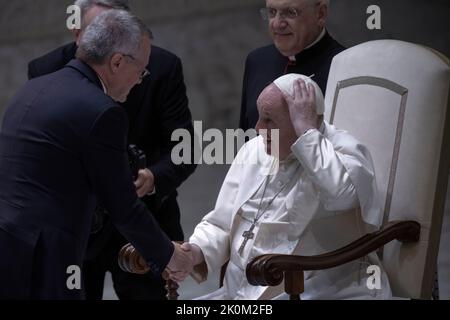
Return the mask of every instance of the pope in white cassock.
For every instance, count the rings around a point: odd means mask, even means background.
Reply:
[[[208,273],[219,269],[229,260],[222,288],[198,299],[261,299],[284,298],[282,285],[277,287],[263,287],[253,286],[248,283],[245,274],[246,265],[257,256],[271,253],[309,255],[315,255],[334,250],[379,227],[382,215],[378,201],[373,165],[370,154],[366,147],[349,134],[323,121],[324,101],[321,91],[315,82],[307,77],[296,74],[289,74],[281,77],[264,89],[257,101],[259,119],[256,128],[261,134],[244,145],[237,155],[222,185],[215,208],[197,225],[193,234],[183,248],[193,251],[196,277],[205,279]],[[305,272],[305,292],[301,295],[301,299],[386,299],[391,297],[389,282],[380,262],[374,253],[364,258],[333,269]],[[378,265],[382,272],[380,289],[368,289],[367,282],[369,265]],[[273,136],[270,129],[279,129],[279,155],[272,154]],[[268,134],[261,133],[261,129],[268,129]]]

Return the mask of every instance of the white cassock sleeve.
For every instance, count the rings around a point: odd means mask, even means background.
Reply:
[[[192,236],[190,237],[189,242],[199,246],[204,254],[207,271],[204,266],[200,265],[194,269],[195,278],[199,281],[206,280],[207,272],[218,270],[229,260],[230,254],[230,230],[232,222],[234,206],[241,182],[242,172],[244,168],[243,159],[246,155],[244,151],[246,144],[239,152],[232,164],[225,178],[218,196],[215,207],[212,211],[208,213],[196,227]]]
[[[291,150],[302,165],[308,176],[316,187],[321,201],[326,210],[333,211],[346,210],[361,206],[363,219],[368,223],[376,226],[380,225],[380,215],[373,203],[376,199],[376,185],[371,156],[367,149],[347,132],[328,127],[328,132],[323,134],[318,130],[311,130],[304,134],[292,145]]]

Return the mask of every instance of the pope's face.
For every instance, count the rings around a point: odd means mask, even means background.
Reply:
[[[257,102],[259,114],[259,118],[255,128],[263,138],[267,153],[274,156],[278,156],[280,160],[285,159],[291,152],[291,145],[297,140],[297,136],[292,125],[287,104],[280,90],[273,84],[270,84],[260,95]],[[272,146],[275,146],[277,143],[279,147],[279,155],[273,154]],[[272,130],[278,130],[279,134],[279,139],[277,139]]]
[[[315,41],[320,34],[325,24],[327,13],[327,7],[316,0],[266,0],[266,7],[269,13],[268,21],[269,27],[269,33],[273,40],[274,44],[283,56],[293,56],[299,53],[304,49]],[[291,13],[296,12],[296,17]]]

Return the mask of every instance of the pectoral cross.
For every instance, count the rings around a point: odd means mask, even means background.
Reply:
[[[253,232],[254,229],[256,225],[255,221],[248,230],[243,232],[242,237],[243,235],[244,239],[238,251],[239,255],[242,255],[243,251],[248,240],[253,239],[255,235]]]

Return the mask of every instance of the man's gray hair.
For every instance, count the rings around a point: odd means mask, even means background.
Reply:
[[[139,51],[142,37],[146,36],[152,40],[152,33],[139,18],[126,11],[112,9],[104,12],[96,17],[83,33],[79,42],[79,46],[76,55],[77,58],[87,63],[96,64],[102,64],[115,53],[120,53],[133,56]]]
[[[87,11],[92,7],[94,6],[98,6],[103,7],[109,9],[118,9],[127,11],[131,11],[130,10],[129,0],[76,0],[73,4],[79,7],[81,11],[82,28],[83,30],[86,26],[84,24],[84,16]]]

